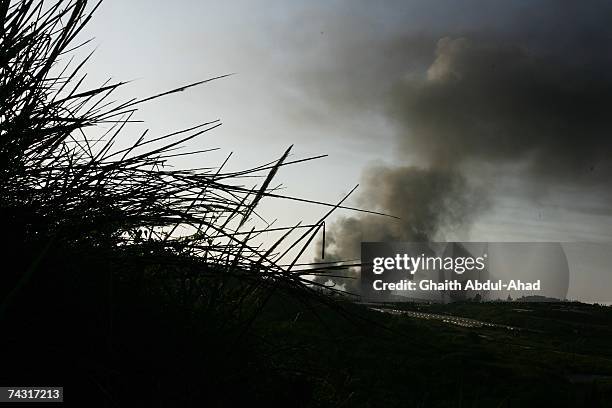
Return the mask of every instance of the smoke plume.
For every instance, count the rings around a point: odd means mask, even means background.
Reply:
[[[509,24],[499,33],[488,27],[470,33],[433,38],[433,32],[413,34],[390,30],[365,42],[363,36],[342,35],[349,51],[358,48],[351,38],[358,38],[367,46],[361,54],[333,52],[344,47],[341,42],[330,48],[329,65],[325,66],[325,77],[316,88],[316,69],[307,77],[307,85],[315,90],[317,100],[327,101],[329,110],[340,113],[352,109],[358,112],[379,112],[395,131],[394,141],[400,164],[370,166],[364,170],[362,187],[356,201],[360,206],[396,216],[401,220],[362,214],[340,217],[329,229],[326,262],[358,258],[360,241],[408,241],[441,240],[452,230],[468,234],[471,223],[489,206],[489,186],[508,176],[508,167],[526,185],[536,182],[539,192],[557,186],[571,186],[578,191],[595,186],[598,192],[612,196],[612,188],[608,181],[612,174],[612,60],[605,51],[611,42],[612,33],[592,11],[572,7],[572,12],[559,11],[559,20],[580,14],[584,22],[566,26],[576,30],[554,36],[545,28],[561,23],[551,18],[531,27],[535,17],[527,15],[526,23]],[[344,81],[332,81],[335,74]]]
[[[364,173],[362,190],[358,200],[360,206],[393,215],[401,219],[387,218],[371,214],[343,217],[334,223],[328,234],[326,256],[327,261],[359,258],[360,245],[361,241],[424,241],[439,238],[441,226],[450,229],[468,224],[475,213],[486,206],[483,192],[468,185],[466,179],[460,174],[445,169],[413,167],[409,166],[393,167],[379,165],[369,167]]]

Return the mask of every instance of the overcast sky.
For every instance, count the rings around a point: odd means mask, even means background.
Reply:
[[[135,79],[120,95],[143,96],[228,72],[236,75],[144,106],[139,114],[155,135],[219,117],[225,125],[195,142],[193,148],[221,147],[223,153],[186,159],[176,164],[202,166],[219,163],[227,152],[235,151],[231,164],[236,169],[274,159],[293,143],[295,158],[328,153],[328,158],[283,169],[279,178],[289,194],[333,203],[358,183],[363,183],[352,203],[401,216],[400,222],[338,211],[329,237],[336,242],[329,255],[346,259],[355,255],[355,244],[362,240],[390,239],[394,240],[555,241],[612,243],[611,139],[612,71],[612,29],[608,23],[612,8],[609,2],[515,1],[213,1],[105,0],[85,34],[94,37],[97,50],[89,69],[91,81]],[[262,210],[266,216],[288,225],[298,220],[313,221],[324,212],[320,207],[268,201]],[[582,258],[578,263],[604,285],[575,285],[571,296],[602,301],[612,286],[612,278],[602,268],[605,249],[591,268]]]

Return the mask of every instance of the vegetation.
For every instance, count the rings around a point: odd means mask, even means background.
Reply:
[[[224,171],[224,166],[181,170],[168,165],[177,156],[207,152],[181,150],[187,142],[221,125],[218,121],[207,122],[165,135],[149,137],[146,131],[128,145],[122,139],[139,105],[222,77],[214,78],[142,99],[117,102],[111,99],[114,91],[125,83],[105,83],[95,89],[83,89],[85,75],[81,72],[89,57],[77,63],[70,57],[87,43],[75,44],[75,39],[93,15],[85,0],[59,0],[50,4],[33,0],[2,1],[0,7],[0,213],[6,237],[1,247],[3,264],[0,287],[2,336],[3,383],[49,383],[51,378],[105,404],[125,404],[125,398],[145,398],[172,405],[172,401],[223,400],[223,393],[212,399],[211,391],[232,393],[237,378],[258,378],[259,373],[241,374],[249,367],[256,371],[265,367],[266,353],[252,337],[250,328],[273,293],[285,292],[308,305],[318,302],[336,306],[306,275],[319,273],[317,265],[305,268],[295,264],[333,210],[341,205],[328,205],[330,211],[313,225],[255,229],[256,207],[264,197],[284,198],[270,184],[280,167],[313,158],[289,161],[290,148],[276,161],[237,172]],[[260,248],[255,239],[273,230],[283,235],[269,248]],[[255,177],[260,179],[259,188],[246,187]]]

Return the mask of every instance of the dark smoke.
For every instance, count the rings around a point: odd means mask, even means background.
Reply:
[[[442,169],[426,169],[414,167],[395,167],[375,166],[369,168],[364,175],[364,187],[359,198],[360,206],[388,213],[401,218],[400,220],[368,214],[341,218],[328,235],[331,248],[327,252],[330,257],[340,254],[358,255],[360,241],[426,241],[437,237],[441,225],[450,229],[468,223],[477,209],[481,209],[485,204],[480,190],[469,187],[463,175]]]
[[[518,47],[502,46],[479,46],[463,38],[455,39],[443,38],[438,43],[435,59],[424,77],[400,80],[392,91],[389,104],[389,115],[399,127],[399,145],[402,151],[414,151],[428,163],[449,166],[471,160],[482,162],[509,162],[526,161],[531,176],[561,179],[568,181],[596,182],[612,174],[610,164],[612,153],[612,80],[609,73],[598,73],[588,68],[563,65],[562,61],[537,57]]]
[[[444,232],[470,224],[474,215],[487,206],[486,196],[481,189],[470,186],[464,176],[448,169],[436,168],[427,169],[407,166],[401,167],[373,166],[366,170],[363,177],[363,188],[358,200],[360,206],[400,217],[400,220],[368,214],[340,218],[332,225],[327,235],[325,262],[332,262],[359,258],[361,241],[417,241],[444,240]],[[355,280],[343,282],[348,291],[356,290]]]
[[[588,189],[612,197],[612,136],[612,60],[609,56],[612,31],[596,9],[568,5],[557,7],[556,13],[540,17],[535,7],[505,19],[502,12],[491,17],[491,22],[499,21],[500,29],[475,22],[473,31],[464,33],[449,21],[451,36],[439,35],[432,42],[433,31],[388,31],[363,41],[363,35],[343,35],[349,54],[342,53],[343,42],[331,46],[324,77],[316,87],[316,68],[306,80],[318,99],[326,102],[331,113],[343,114],[348,110],[365,113],[379,112],[395,130],[398,156],[406,159],[397,167],[374,166],[365,170],[358,201],[361,206],[401,217],[400,221],[377,216],[359,215],[343,217],[330,227],[326,261],[358,258],[360,241],[415,241],[443,239],[451,231],[468,231],[473,220],[488,207],[487,186],[508,176],[507,170],[511,165],[524,186],[535,184],[539,194],[555,187],[568,186],[587,195]],[[353,38],[360,38],[364,46],[363,52],[357,53]]]

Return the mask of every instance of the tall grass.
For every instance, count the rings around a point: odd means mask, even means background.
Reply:
[[[239,171],[225,171],[225,165],[194,169],[178,169],[169,165],[178,156],[207,153],[185,149],[192,140],[217,128],[221,123],[215,120],[155,137],[144,131],[129,147],[119,147],[140,105],[227,76],[223,75],[144,98],[115,102],[114,95],[123,82],[106,82],[95,88],[84,88],[87,57],[77,62],[74,54],[88,43],[74,43],[100,3],[89,8],[86,0],[0,1],[0,212],[4,242],[0,247],[4,265],[0,280],[0,323],[12,329],[3,339],[5,364],[16,372],[4,371],[2,380],[42,370],[36,353],[24,357],[13,350],[44,350],[48,375],[58,372],[67,379],[84,372],[84,381],[112,401],[123,378],[141,378],[134,374],[115,373],[116,366],[128,371],[151,365],[153,360],[165,361],[171,371],[183,367],[190,377],[214,378],[186,362],[182,365],[174,361],[177,344],[184,342],[190,358],[208,368],[234,367],[228,361],[262,309],[275,293],[284,293],[311,308],[314,301],[336,307],[329,291],[310,277],[347,266],[297,263],[317,234],[323,231],[325,219],[344,202],[332,204],[281,195],[270,184],[281,167],[318,158],[290,160],[290,147],[276,160]],[[303,201],[328,207],[322,217],[312,224],[287,227],[256,226],[258,204],[265,198]],[[265,249],[257,239],[270,232],[281,236]],[[218,356],[204,352],[216,347],[226,347]],[[231,326],[232,337],[217,334]],[[259,180],[257,188],[245,185],[255,178]],[[189,336],[201,342],[201,348],[190,343]],[[124,361],[144,353],[136,363]],[[69,367],[63,370],[53,364]]]
[[[254,228],[249,222],[262,198],[300,200],[278,194],[269,185],[281,166],[312,159],[289,161],[290,148],[278,159],[254,168],[231,172],[224,171],[224,167],[201,169],[176,169],[167,165],[174,157],[207,152],[182,150],[188,142],[222,125],[219,121],[207,122],[165,135],[152,137],[146,131],[128,148],[115,148],[139,106],[146,102],[224,77],[219,76],[146,98],[115,103],[111,95],[125,83],[106,83],[94,89],[81,89],[85,76],[82,72],[87,59],[76,64],[69,56],[85,44],[72,44],[92,15],[85,0],[57,1],[49,5],[41,1],[2,1],[0,13],[3,22],[0,50],[0,201],[3,218],[8,221],[7,232],[21,236],[16,242],[31,242],[43,248],[49,243],[86,248],[105,248],[117,253],[162,265],[180,263],[193,269],[196,265],[202,267],[201,273],[231,275],[252,283],[253,289],[280,285],[308,292],[316,285],[304,276],[318,270],[295,270],[297,261],[322,227],[329,212],[314,224],[280,228]],[[254,239],[272,231],[285,232],[270,248],[261,248]],[[101,138],[93,138],[91,129],[107,126]],[[245,186],[255,176],[262,181],[257,188]]]

